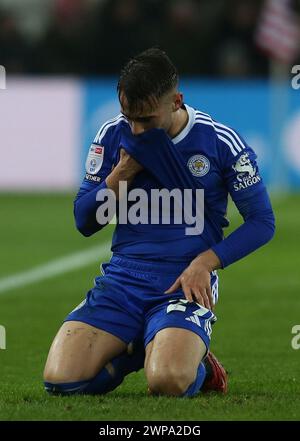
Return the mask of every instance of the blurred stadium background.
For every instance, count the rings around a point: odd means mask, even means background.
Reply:
[[[6,328],[6,349],[0,349],[0,419],[180,419],[300,419],[300,352],[291,348],[291,328],[300,322],[299,229],[300,199],[300,89],[292,88],[292,66],[300,65],[300,1],[294,0],[0,0],[0,63],[6,70],[6,88],[0,91],[0,324]],[[221,297],[217,312],[219,320],[214,333],[213,348],[231,373],[230,394],[226,397],[202,397],[188,401],[146,397],[146,384],[142,373],[131,375],[119,389],[105,397],[79,397],[56,399],[45,396],[41,384],[42,370],[50,343],[64,316],[81,301],[98,271],[99,261],[109,258],[109,240],[112,228],[86,240],[75,231],[72,215],[72,201],[83,176],[85,157],[92,140],[102,123],[120,112],[116,94],[116,84],[120,67],[131,56],[152,45],[158,45],[168,53],[178,67],[181,78],[180,87],[188,104],[198,108],[237,130],[257,152],[262,175],[271,192],[277,220],[277,236],[270,245],[221,273]],[[237,214],[231,206],[232,228],[239,222]]]

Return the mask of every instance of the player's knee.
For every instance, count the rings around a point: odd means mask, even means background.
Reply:
[[[185,393],[189,386],[193,381],[193,379],[189,373],[184,371],[166,368],[157,372],[153,371],[148,372],[147,380],[150,393],[157,395],[181,396]]]
[[[108,364],[97,373],[95,377],[88,378],[85,376],[71,377],[58,372],[54,373],[50,371],[44,373],[44,383],[45,389],[49,394],[62,395],[85,394],[93,395],[98,394],[106,394],[120,385],[124,377],[123,373],[112,370]]]
[[[47,361],[45,366],[43,375],[44,381],[51,383],[61,383],[76,382],[86,380],[94,377],[100,370],[101,366],[94,366],[93,364],[87,365],[83,363],[77,362],[71,363],[72,359],[71,357],[67,358],[68,357],[63,358],[49,357]],[[69,358],[70,362],[67,362]]]
[[[76,371],[72,372],[72,370],[66,369],[55,369],[55,367],[51,364],[47,364],[45,367],[43,377],[45,382],[52,383],[61,383],[76,382],[84,380],[86,380],[87,376],[83,377],[83,372]]]
[[[55,373],[50,370],[45,370],[44,375],[44,386],[46,391],[50,394],[55,394],[68,395],[77,393],[81,391],[82,387],[87,385],[89,380],[84,380],[78,376],[78,378],[67,376],[69,375],[58,372]]]

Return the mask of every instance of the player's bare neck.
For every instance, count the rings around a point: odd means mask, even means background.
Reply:
[[[185,128],[188,123],[189,118],[188,113],[185,108],[181,108],[175,113],[174,118],[174,122],[169,132],[169,137],[174,138],[179,135],[184,128]]]

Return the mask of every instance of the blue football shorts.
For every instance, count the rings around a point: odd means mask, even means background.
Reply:
[[[161,329],[172,327],[187,329],[197,334],[204,342],[208,351],[211,336],[212,324],[217,320],[213,312],[195,302],[191,303],[186,300],[183,291],[180,289],[171,294],[164,293],[188,265],[165,262],[147,262],[115,255],[113,255],[110,261],[101,265],[102,275],[95,278],[94,287],[88,292],[85,300],[81,303],[66,317],[65,321],[80,321],[91,325],[114,335],[128,344],[137,338],[143,338],[145,347]],[[214,271],[211,275],[212,292],[216,303],[218,276]]]

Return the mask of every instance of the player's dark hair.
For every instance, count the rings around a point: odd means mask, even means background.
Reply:
[[[178,84],[178,73],[176,68],[165,52],[157,48],[153,47],[139,54],[131,59],[123,68],[121,72],[117,88],[119,99],[123,92],[128,102],[128,107],[130,112],[135,114],[141,112],[146,101],[152,110],[157,104],[158,100],[166,93],[173,89]]]

